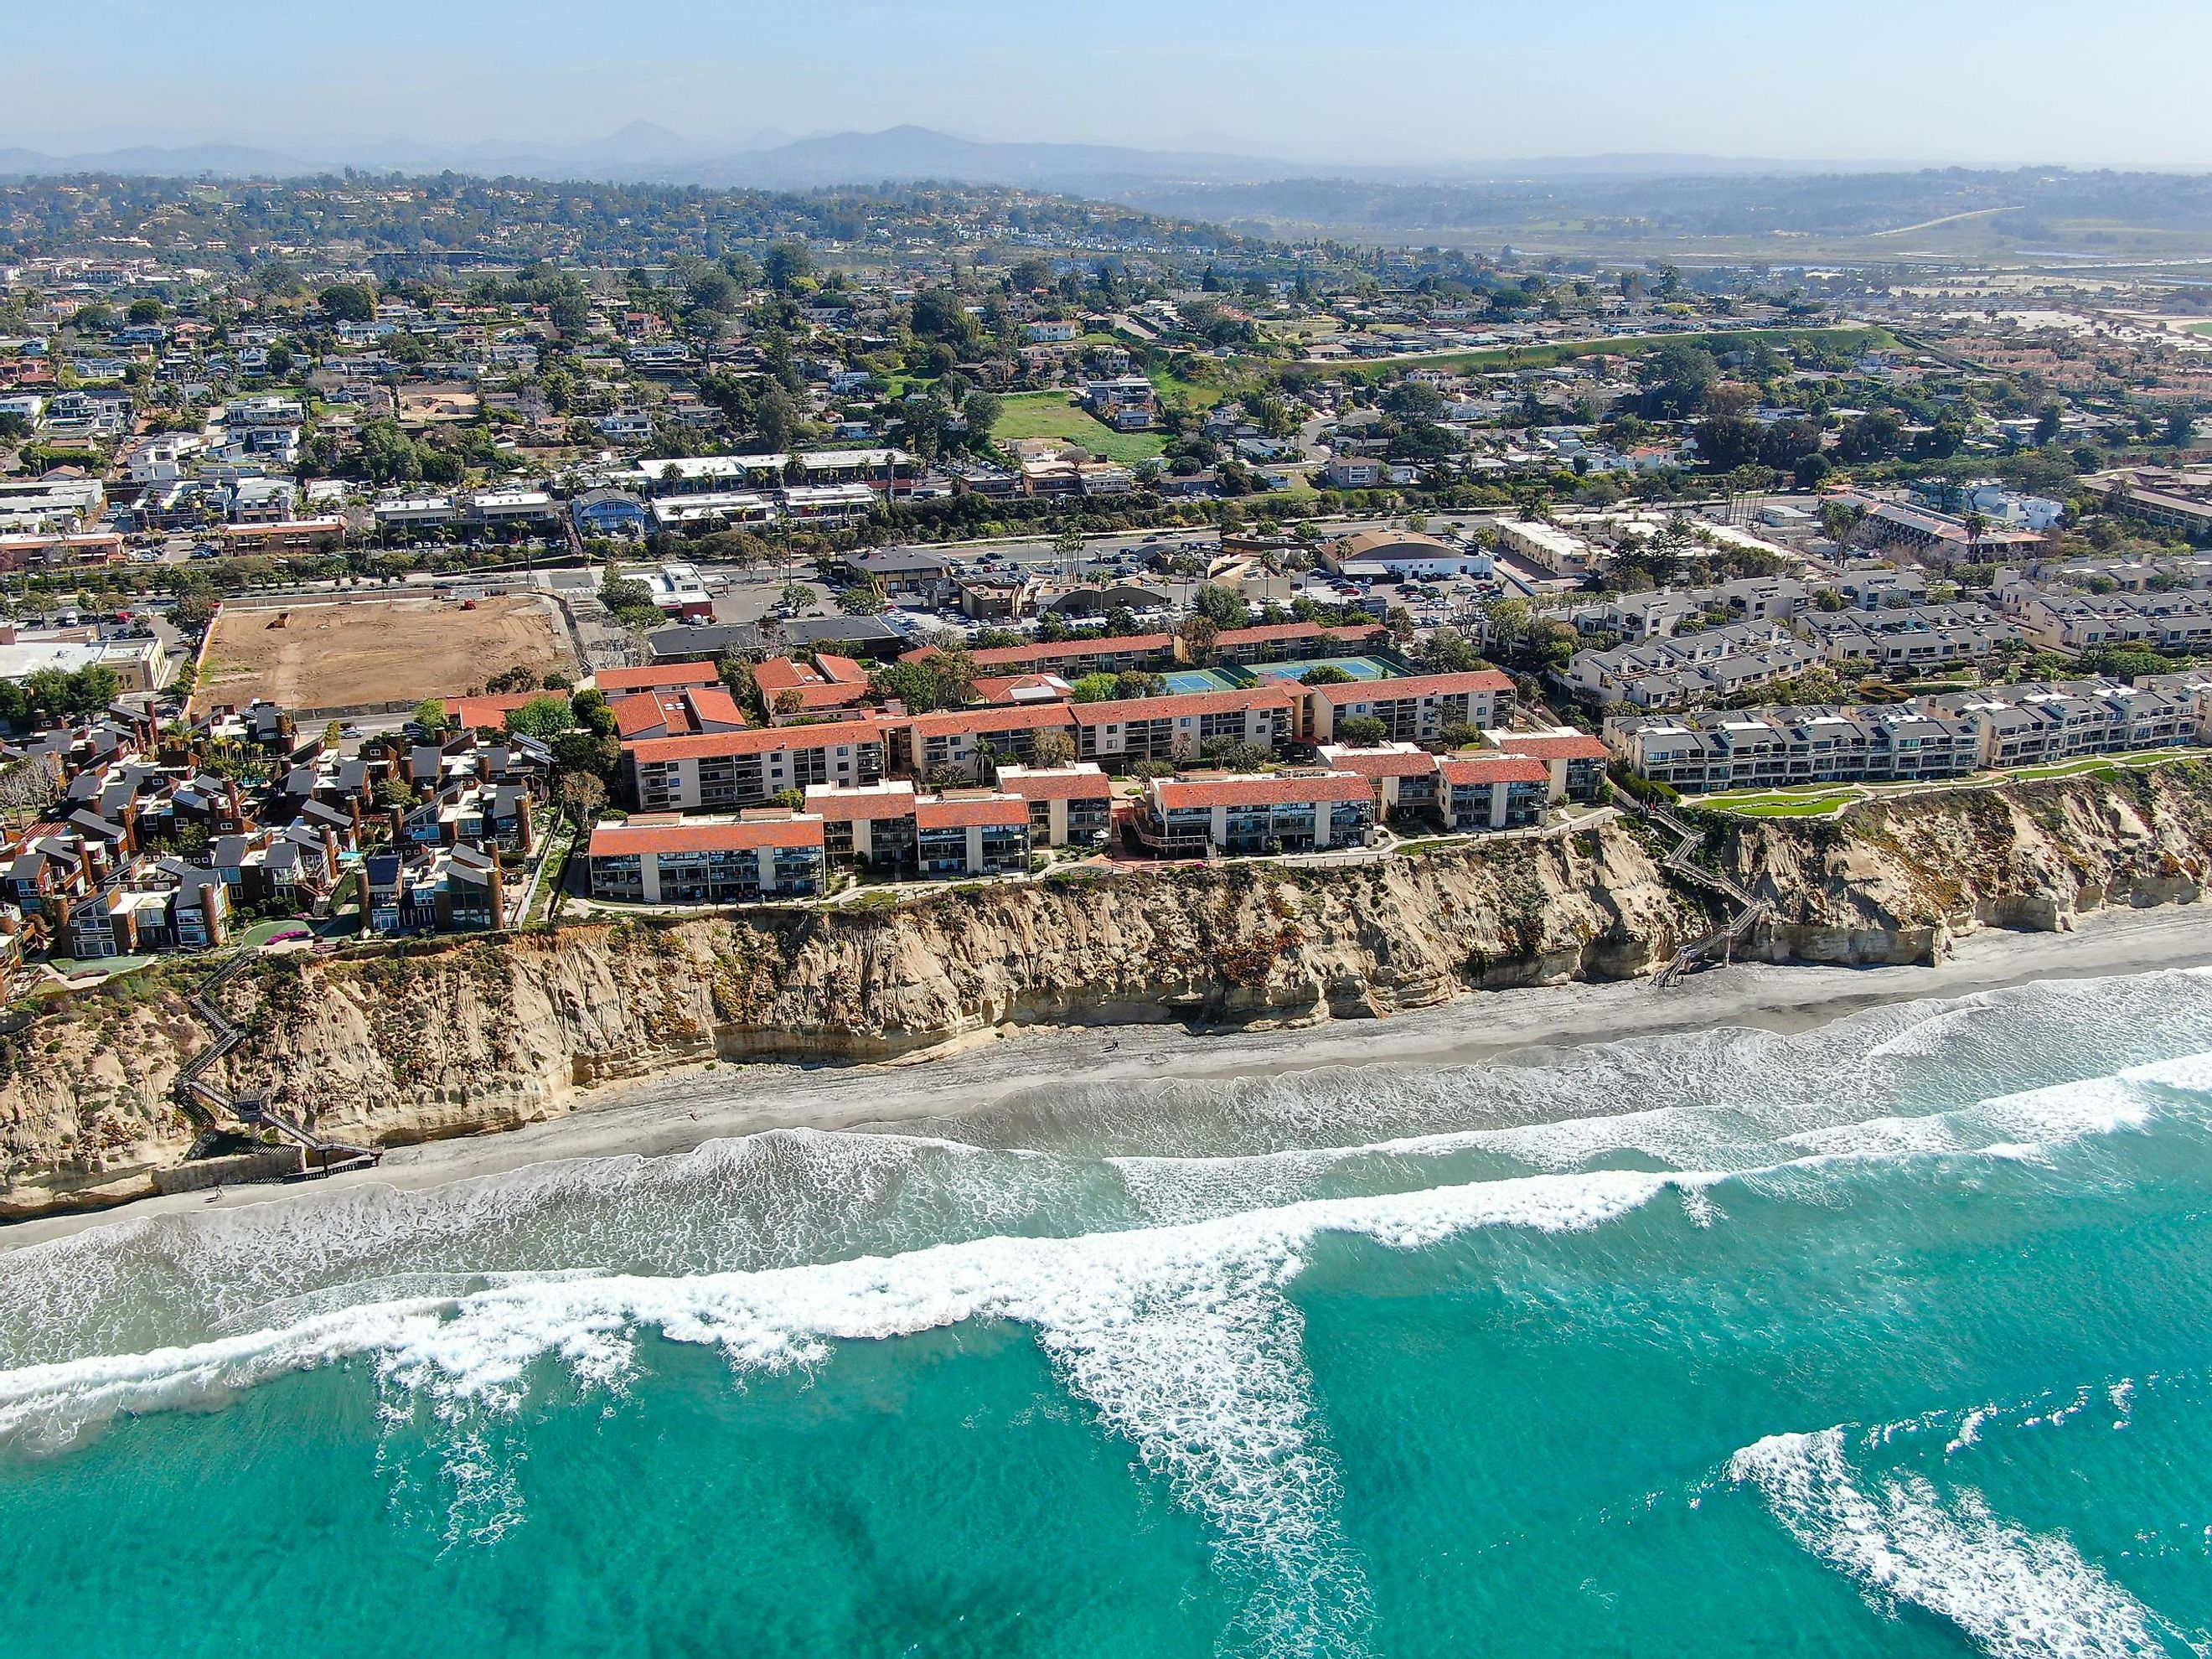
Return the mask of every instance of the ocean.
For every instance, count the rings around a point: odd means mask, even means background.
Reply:
[[[573,1161],[429,1190],[307,1189],[258,1206],[124,1220],[0,1256],[0,1651],[13,1659],[251,1654],[635,1656],[2184,1655],[2212,1649],[2212,973],[2175,970],[1884,1006],[1791,1036],[1738,1030],[1634,1039],[1457,1067],[1370,1062],[1234,1080],[1059,1081],[897,1134],[781,1132],[710,1143],[684,1157]]]

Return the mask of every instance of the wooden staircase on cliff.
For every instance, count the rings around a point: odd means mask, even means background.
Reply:
[[[318,1177],[350,1169],[373,1166],[380,1160],[380,1152],[325,1138],[270,1104],[265,1094],[257,1092],[234,1097],[208,1079],[214,1066],[252,1034],[226,1015],[216,1000],[222,987],[251,961],[251,952],[237,951],[186,1000],[187,1006],[215,1039],[179,1068],[172,1092],[178,1104],[203,1132],[219,1131],[225,1118],[250,1127],[265,1125],[302,1148],[315,1162],[288,1180]]]
[[[1650,826],[1675,838],[1674,846],[1661,858],[1662,867],[1721,895],[1736,908],[1725,925],[1682,946],[1653,976],[1654,986],[1661,989],[1677,983],[1697,966],[1712,960],[1717,953],[1724,963],[1732,959],[1735,949],[1771,915],[1771,905],[1752,894],[1729,876],[1700,865],[1690,854],[1702,839],[1701,834],[1659,806],[1644,805],[1638,814]]]

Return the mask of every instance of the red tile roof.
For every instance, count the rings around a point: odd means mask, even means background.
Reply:
[[[1170,652],[1174,636],[1164,633],[1122,636],[1090,636],[1056,642],[1036,641],[1016,646],[979,648],[969,653],[970,660],[979,668],[1000,667],[1067,661],[1127,654],[1162,655]],[[920,660],[938,653],[933,646],[904,654],[901,660]]]
[[[1029,673],[1006,677],[977,678],[973,684],[970,695],[976,703],[998,705],[1015,703],[1018,693],[1030,693],[1020,701],[1031,706],[1054,701],[1066,701],[1071,692],[1065,680],[1043,673]]]
[[[597,671],[593,678],[597,687],[611,696],[616,693],[715,684],[720,677],[715,665],[706,663],[685,663],[653,666],[611,668]]]
[[[1409,753],[1387,750],[1339,750],[1324,758],[1334,769],[1355,773],[1368,778],[1425,776],[1435,773],[1437,764],[1436,756],[1419,750]]]
[[[1498,733],[1495,739],[1500,748],[1513,753],[1548,760],[1568,759],[1606,759],[1609,752],[1601,740],[1589,734],[1532,734]]]
[[[1085,726],[1120,724],[1266,708],[1287,712],[1296,706],[1296,694],[1278,683],[1263,686],[1214,692],[1178,694],[1131,700],[1109,701],[1073,705],[1077,723]]]
[[[890,791],[838,789],[823,786],[811,786],[805,792],[806,810],[830,822],[847,823],[903,817],[914,814],[917,793],[910,783]]]
[[[1334,705],[1339,705],[1479,692],[1510,691],[1513,683],[1510,676],[1494,669],[1319,685],[1306,689]]]
[[[1304,622],[1267,624],[1223,630],[1215,638],[1217,650],[1242,645],[1278,643],[1292,641],[1317,639],[1325,635],[1339,640],[1366,641],[1388,632],[1385,624],[1379,623],[1333,626]]]
[[[868,671],[857,660],[848,657],[824,652],[817,652],[815,659],[817,669],[830,683],[865,687],[868,680]]]
[[[622,696],[611,700],[609,707],[616,720],[618,736],[626,740],[636,739],[648,733],[666,734],[671,714],[660,695],[651,692]]]
[[[602,824],[593,830],[588,855],[593,858],[624,855],[663,854],[772,847],[788,848],[821,847],[823,843],[823,820],[811,816],[762,822],[708,823],[693,822]]]
[[[775,658],[763,660],[753,666],[754,682],[770,700],[780,691],[821,683],[820,678],[808,666],[789,659]]]
[[[1002,769],[999,785],[1003,792],[1018,795],[1027,800],[1068,800],[1111,799],[1112,781],[1101,771],[1069,769],[1026,773]]]
[[[1000,799],[921,799],[916,802],[915,811],[918,830],[1025,825],[1028,822],[1028,803],[1020,798]]]
[[[882,744],[885,739],[884,726],[878,720],[864,720],[787,726],[638,741],[628,745],[629,754],[641,763],[774,753],[779,751]]]
[[[1480,786],[1499,781],[1547,784],[1551,779],[1548,765],[1537,758],[1499,753],[1470,757],[1454,757],[1441,760],[1439,771],[1447,785],[1456,787]]]
[[[695,735],[708,726],[742,728],[750,724],[730,692],[720,685],[679,690],[666,690],[621,696],[611,701],[609,707],[616,719],[618,735],[626,740]]]
[[[922,737],[1071,726],[1074,721],[1068,704],[1054,702],[1035,705],[1003,705],[945,711],[915,717],[911,724]]]
[[[702,725],[710,724],[743,727],[751,724],[730,691],[721,685],[702,686],[684,694],[692,713]]]
[[[1162,809],[1372,800],[1372,787],[1368,779],[1346,772],[1319,775],[1267,775],[1223,778],[1160,781],[1153,786]]]
[[[447,711],[465,729],[503,729],[506,714],[541,696],[566,696],[556,692],[540,690],[520,693],[475,696],[446,700]]]

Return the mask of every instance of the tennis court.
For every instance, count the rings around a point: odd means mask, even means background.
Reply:
[[[1237,671],[1228,669],[1195,668],[1170,671],[1162,675],[1167,691],[1173,694],[1200,693],[1240,689],[1253,683],[1249,677],[1239,678]]]
[[[1337,668],[1358,681],[1398,678],[1401,672],[1385,661],[1373,656],[1358,655],[1253,665],[1251,672],[1262,678],[1297,680],[1317,667]]]

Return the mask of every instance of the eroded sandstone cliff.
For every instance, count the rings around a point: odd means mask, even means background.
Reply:
[[[1549,837],[1458,845],[1322,870],[1256,865],[964,889],[892,908],[726,913],[674,921],[584,924],[496,939],[453,940],[270,961],[232,983],[225,996],[254,1035],[225,1063],[233,1087],[263,1087],[328,1133],[386,1144],[516,1125],[565,1110],[582,1090],[713,1058],[889,1059],[1003,1024],[1173,1020],[1210,1024],[1376,1016],[1480,989],[1643,974],[1712,924],[1715,899],[1656,864],[1660,840],[1626,821]],[[2193,901],[2212,845],[2212,768],[2185,768],[1941,794],[1857,808],[1839,821],[1710,819],[1701,857],[1772,902],[1776,919],[1753,949],[1771,959],[1872,963],[1932,961],[1978,926],[2062,929],[2089,908]],[[176,1070],[205,1038],[181,1003],[193,969],[179,967],[15,1019],[0,1041],[0,1214],[136,1197],[190,1147],[193,1127],[168,1102]]]

